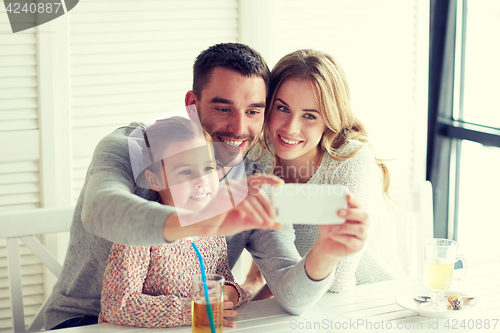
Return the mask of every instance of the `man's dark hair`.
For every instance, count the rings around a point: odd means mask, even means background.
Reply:
[[[204,87],[210,79],[212,72],[215,67],[221,67],[227,69],[232,70],[248,77],[255,75],[262,77],[265,83],[266,89],[266,96],[269,83],[270,73],[268,66],[260,54],[248,46],[240,43],[221,43],[210,47],[198,55],[193,67],[193,92],[199,98]]]

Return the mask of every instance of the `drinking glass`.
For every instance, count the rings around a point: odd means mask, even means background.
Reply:
[[[424,241],[424,282],[427,288],[431,289],[431,300],[420,305],[421,310],[439,312],[448,310],[448,304],[444,296],[444,292],[452,284],[452,280],[459,280],[458,277],[453,278],[454,265],[457,261],[461,261],[463,266],[463,272],[462,277],[464,276],[468,266],[466,259],[461,255],[457,255],[458,245],[456,241],[445,239],[436,238],[430,239]]]
[[[192,333],[211,333],[211,329],[206,304],[205,294],[202,280],[200,275],[196,275],[193,280],[192,293]],[[215,327],[217,333],[222,333],[223,321],[223,310],[224,290],[225,280],[222,275],[214,274],[207,274],[207,287],[214,320]]]

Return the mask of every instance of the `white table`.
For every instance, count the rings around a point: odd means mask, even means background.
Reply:
[[[500,332],[500,262],[487,266],[470,268],[466,277],[452,285],[452,289],[467,294],[476,296],[477,305],[467,311],[450,318],[428,318],[417,315],[413,312],[402,308],[395,303],[396,296],[413,291],[417,294],[426,291],[421,277],[417,277],[357,286],[351,291],[338,294],[326,293],[315,306],[300,316],[293,316],[281,309],[275,300],[269,300],[252,302],[239,308],[239,315],[233,319],[238,326],[233,329],[224,328],[224,332],[253,333],[280,332],[379,332],[383,331],[402,332],[465,332],[469,331],[492,332]],[[67,329],[68,333],[117,333],[135,331],[142,333],[151,333],[152,329],[144,329],[104,324]],[[191,327],[181,327],[170,329],[155,329],[155,331],[174,332],[191,332]],[[488,319],[490,328],[485,327]]]

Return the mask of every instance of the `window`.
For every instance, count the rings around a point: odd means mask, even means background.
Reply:
[[[500,72],[500,46],[491,37],[500,35],[500,2],[489,0],[443,0],[431,1],[429,108],[429,128],[427,178],[432,181],[434,188],[435,228],[435,237],[451,238],[459,241],[463,253],[468,257],[471,263],[479,264],[495,259],[500,259],[498,252],[489,250],[496,234],[500,227],[498,223],[500,219],[496,208],[500,197],[497,193],[500,179],[497,173],[500,162],[500,115],[497,98],[500,87],[498,79]]]

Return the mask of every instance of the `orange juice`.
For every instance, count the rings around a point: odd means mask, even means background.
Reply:
[[[210,323],[208,318],[206,304],[204,300],[200,299],[196,299],[192,301],[192,333],[211,333]],[[223,303],[214,299],[213,301],[211,298],[211,304],[215,327],[217,333],[222,333],[223,321]]]
[[[424,282],[427,287],[432,290],[445,290],[451,285],[453,273],[454,265],[452,261],[444,259],[432,259],[432,260],[424,262]]]

